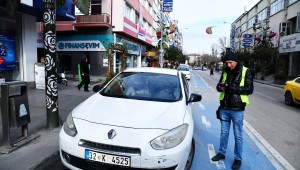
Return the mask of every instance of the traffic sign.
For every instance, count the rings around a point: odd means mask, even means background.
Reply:
[[[252,42],[252,39],[243,39],[243,42]]]
[[[243,38],[248,38],[246,39],[252,38],[252,34],[243,34]]]

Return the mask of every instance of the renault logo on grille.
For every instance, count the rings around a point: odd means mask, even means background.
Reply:
[[[116,135],[117,134],[115,130],[113,129],[111,129],[108,133],[108,137],[109,139],[113,139]]]

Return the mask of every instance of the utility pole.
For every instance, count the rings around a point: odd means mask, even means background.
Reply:
[[[52,129],[58,127],[59,127],[58,101],[57,75],[56,56],[56,25],[55,27],[56,19],[56,7],[55,0],[43,0],[43,13],[44,35],[44,44],[45,66],[45,70],[46,74],[45,79],[46,106],[47,120],[47,127],[48,129]]]
[[[163,0],[161,0],[161,7],[160,12],[161,10],[160,24],[161,34],[160,49],[160,60],[159,58],[160,67],[163,67],[163,31],[164,33],[163,26]]]

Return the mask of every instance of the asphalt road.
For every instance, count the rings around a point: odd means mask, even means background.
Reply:
[[[285,105],[283,93],[283,89],[259,83],[254,83],[254,92],[250,97],[250,106],[246,107],[245,119],[254,130],[256,132],[260,135],[262,141],[268,144],[272,152],[276,157],[283,162],[287,161],[293,168],[300,169],[300,158],[296,156],[300,153],[300,135],[298,132],[300,129],[299,119],[300,121],[300,107],[293,107]],[[213,76],[209,75],[209,71],[204,71],[193,71],[190,83],[191,89],[200,92],[193,86],[197,86],[192,79],[199,77],[205,82],[208,87],[213,91],[220,77],[220,73],[216,73]],[[57,155],[36,169],[60,169],[65,170],[66,168],[61,164],[59,156]],[[217,95],[208,95],[212,93],[200,91],[203,95],[203,103],[217,100]],[[202,156],[203,152],[196,152],[195,154],[194,162],[208,156],[207,151]],[[206,147],[199,141],[195,143],[200,151],[202,147]],[[203,166],[199,169],[195,162],[192,167],[192,170],[205,169]],[[194,126],[198,126],[196,122]],[[230,165],[226,167],[229,169]],[[206,162],[205,164],[210,164]]]

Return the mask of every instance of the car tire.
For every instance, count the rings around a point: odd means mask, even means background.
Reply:
[[[195,143],[194,139],[192,139],[191,148],[188,158],[185,168],[185,170],[190,170],[191,166],[192,165],[195,151]]]
[[[68,82],[64,80],[62,81],[62,85],[67,86],[68,84]]]
[[[290,106],[294,104],[293,100],[293,96],[292,96],[291,92],[287,91],[289,92],[286,92],[285,97],[285,103]]]

